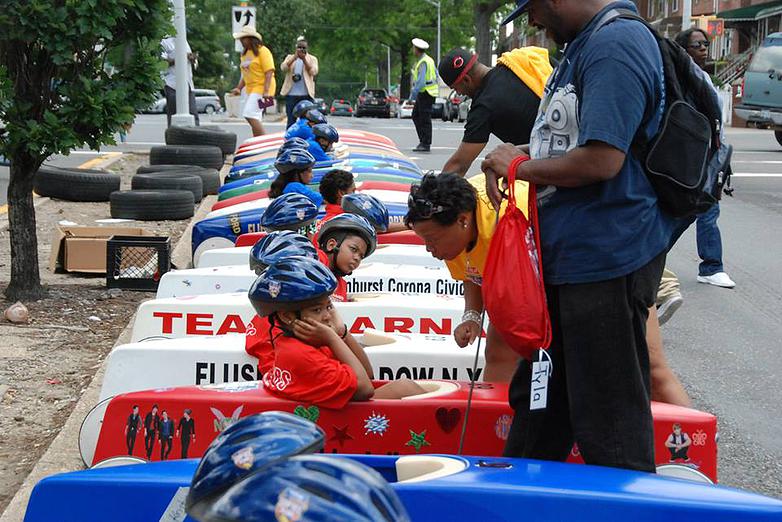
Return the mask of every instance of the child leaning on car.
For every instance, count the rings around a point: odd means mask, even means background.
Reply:
[[[328,408],[341,408],[351,401],[364,401],[372,398],[393,399],[424,393],[423,389],[414,382],[406,379],[390,382],[377,388],[372,383],[372,369],[364,350],[349,334],[347,326],[341,321],[329,298],[336,288],[336,278],[324,265],[310,258],[296,256],[280,260],[263,271],[250,289],[250,299],[259,316],[268,317],[270,325],[270,338],[274,353],[274,365],[263,377],[264,388],[271,394],[281,398]]]

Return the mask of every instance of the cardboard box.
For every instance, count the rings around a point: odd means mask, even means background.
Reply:
[[[58,226],[53,233],[49,267],[51,271],[63,270],[67,272],[80,272],[102,274],[106,273],[107,242],[113,235],[138,236],[149,236],[153,234],[142,228],[136,227],[114,227]]]

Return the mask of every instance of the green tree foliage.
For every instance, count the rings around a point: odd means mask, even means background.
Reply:
[[[131,123],[137,110],[149,105],[154,99],[160,84],[160,40],[171,21],[168,0],[26,0],[4,3],[0,16],[0,117],[5,123],[7,134],[0,143],[0,152],[12,161],[8,194],[11,252],[11,280],[5,294],[10,298],[35,298],[43,294],[39,276],[35,216],[32,199],[33,175],[46,158],[54,154],[65,153],[86,143],[91,149],[114,141],[113,135],[122,127]],[[111,52],[120,57],[109,67],[106,59]]]

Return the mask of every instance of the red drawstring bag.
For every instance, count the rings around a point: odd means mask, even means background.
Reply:
[[[513,350],[526,359],[531,359],[536,350],[549,348],[551,340],[551,324],[547,307],[541,260],[535,184],[529,183],[528,206],[529,221],[516,205],[515,190],[515,174],[517,163],[509,171],[508,187],[508,205],[505,214],[500,218],[491,241],[483,274],[482,291],[484,306],[492,325]]]

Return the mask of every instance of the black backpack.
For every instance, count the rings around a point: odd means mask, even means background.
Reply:
[[[711,84],[683,48],[675,42],[662,36],[642,18],[631,10],[615,8],[608,11],[598,22],[593,35],[602,27],[617,19],[631,19],[643,23],[656,39],[661,53],[665,80],[665,110],[657,135],[648,138],[640,128],[631,145],[631,151],[640,161],[658,197],[659,204],[664,211],[677,218],[691,217],[706,211],[719,200],[723,186],[729,186],[731,146],[721,142],[722,115],[717,94]]]

